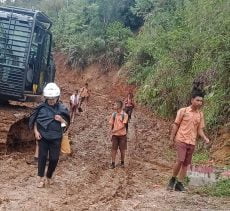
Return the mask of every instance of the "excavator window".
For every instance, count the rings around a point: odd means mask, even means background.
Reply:
[[[50,30],[52,24],[48,17],[38,11],[29,10],[18,8],[8,8],[0,7],[0,96],[15,99],[24,99],[26,95],[37,94],[41,94],[44,85],[54,78],[54,75],[50,66],[50,54],[52,38]]]
[[[34,88],[32,84],[36,84],[38,86],[38,90],[36,91],[41,91],[43,87],[46,83],[49,78],[49,72],[48,74],[49,68],[46,67],[48,67],[50,58],[51,35],[46,31],[37,25],[35,28],[31,46],[30,57],[27,71],[26,80],[26,90],[30,91]]]

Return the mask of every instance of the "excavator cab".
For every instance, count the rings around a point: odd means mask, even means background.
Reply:
[[[50,30],[52,23],[50,19],[42,12],[35,10],[12,7],[0,7],[0,100],[26,100],[28,96],[36,96],[41,94],[44,86],[48,83],[54,81],[55,73],[55,66],[51,52],[52,38],[52,34]]]

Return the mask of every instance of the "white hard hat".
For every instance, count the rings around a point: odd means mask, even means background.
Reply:
[[[50,99],[59,97],[60,95],[60,88],[54,83],[48,83],[43,90],[43,96],[46,98],[50,98]]]

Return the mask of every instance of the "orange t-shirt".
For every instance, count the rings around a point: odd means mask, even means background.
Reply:
[[[113,127],[112,133],[112,135],[118,136],[122,136],[127,134],[126,128],[125,125],[126,124],[128,123],[128,115],[124,112],[123,111],[120,113],[116,113],[115,120],[114,119],[114,114],[112,114],[112,115],[109,122]],[[123,129],[118,130],[120,127],[121,128]],[[113,132],[114,131],[116,131],[117,130],[119,131],[115,132]],[[122,118],[123,117],[125,118]]]
[[[81,88],[80,93],[80,97],[89,97],[89,91],[86,87],[82,87],[84,88]]]
[[[195,145],[198,132],[198,130],[205,127],[204,118],[204,116],[202,112],[200,111],[195,111],[189,106],[190,107],[182,108],[177,112],[176,120],[175,118],[175,123],[179,125],[179,128],[176,135],[175,140],[179,142],[183,142],[188,144]]]

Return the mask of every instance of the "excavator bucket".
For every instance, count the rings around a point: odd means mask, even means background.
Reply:
[[[26,150],[24,149],[29,147],[35,143],[35,139],[33,131],[29,130],[28,124],[29,118],[28,113],[30,113],[32,109],[29,109],[23,106],[13,105],[8,105],[6,106],[1,106],[0,113],[1,118],[0,127],[0,154],[5,154],[14,151],[24,151]]]

